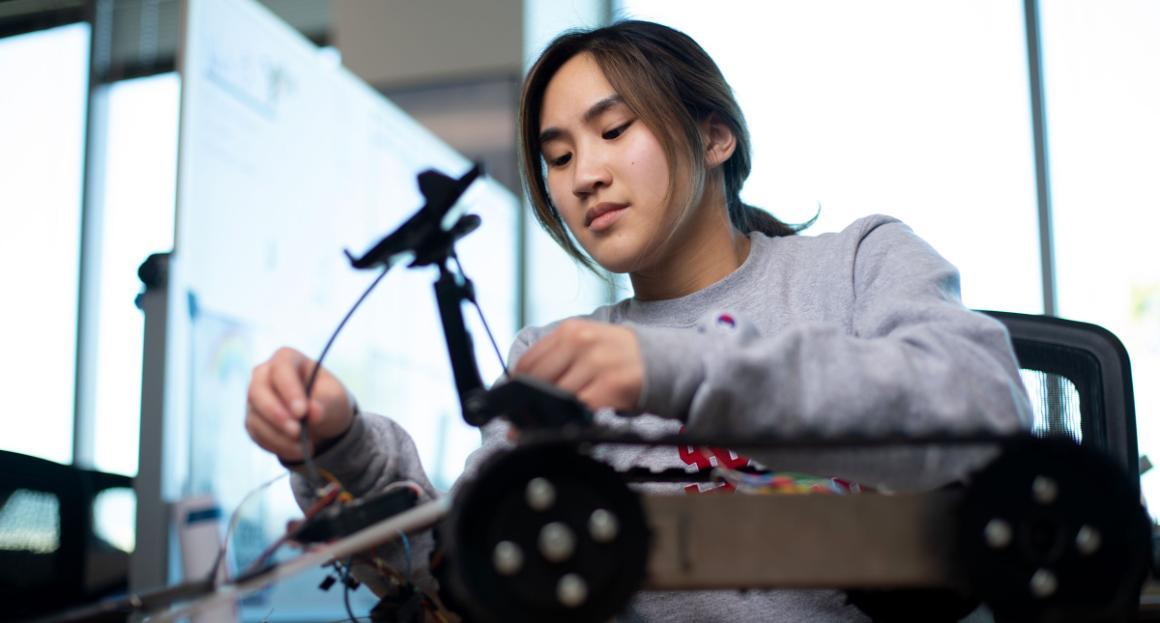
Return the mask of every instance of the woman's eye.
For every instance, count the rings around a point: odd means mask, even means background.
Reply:
[[[559,167],[564,165],[568,163],[571,158],[571,154],[565,154],[556,158],[548,160],[548,164],[553,167]]]
[[[624,124],[606,132],[601,136],[606,140],[612,140],[622,135],[625,130],[632,124],[631,120],[630,122]]]

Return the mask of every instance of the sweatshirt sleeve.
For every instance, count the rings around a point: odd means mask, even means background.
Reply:
[[[647,370],[641,410],[683,420],[689,432],[737,435],[880,435],[983,432],[1009,433],[1029,425],[1030,409],[1006,329],[998,321],[965,308],[959,299],[959,272],[901,222],[881,220],[867,222],[855,241],[849,277],[853,294],[848,326],[833,322],[801,322],[786,327],[775,335],[754,337],[741,330],[723,334],[701,326],[696,330],[635,326]],[[924,487],[958,477],[974,463],[965,453],[943,453],[936,449],[911,449],[843,454],[848,457],[864,453],[866,460],[837,466],[842,475],[868,484],[896,488]],[[772,467],[789,461],[798,469],[825,459],[812,452],[753,457]]]
[[[351,426],[335,443],[315,457],[316,466],[332,474],[350,494],[360,499],[383,493],[398,482],[409,481],[418,485],[422,492],[419,503],[429,502],[439,495],[431,483],[422,465],[413,440],[404,428],[388,417],[365,413],[357,413]],[[406,560],[404,549],[393,543],[383,548],[388,563],[398,569],[411,567],[417,585],[433,591],[435,583],[429,571],[427,562],[435,543],[429,530],[410,537],[411,560]],[[466,461],[464,476],[469,476],[489,457],[512,444],[507,438],[507,421],[495,420],[481,429],[482,444]],[[304,510],[314,502],[316,495],[303,475],[301,466],[294,466],[290,485],[299,505]],[[530,330],[523,330],[518,336],[509,353],[509,360],[512,364],[527,348],[532,338]],[[356,575],[381,594],[383,587],[375,582],[375,572],[360,572],[356,567]]]
[[[430,502],[438,495],[425,473],[411,437],[399,424],[388,418],[374,414],[356,413],[352,426],[336,443],[315,457],[316,466],[332,474],[350,494],[360,499],[384,493],[395,483],[409,481],[415,483],[422,492],[418,503]],[[398,569],[411,568],[413,581],[426,590],[433,590],[436,584],[426,565],[435,544],[429,530],[409,537],[408,549],[395,542],[384,544],[378,551],[391,567]],[[316,499],[316,495],[305,477],[301,466],[294,466],[290,485],[300,507],[306,510]],[[377,573],[356,563],[353,570],[355,576],[381,596],[390,592]]]

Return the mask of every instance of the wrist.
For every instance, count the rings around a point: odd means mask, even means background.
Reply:
[[[317,457],[335,446],[348,435],[353,427],[355,420],[360,416],[360,411],[356,401],[352,398],[350,399],[351,409],[351,414],[344,428],[338,434],[319,440],[315,443],[314,456]]]

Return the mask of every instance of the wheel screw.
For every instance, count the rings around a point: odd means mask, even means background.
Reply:
[[[1033,595],[1038,598],[1046,598],[1051,596],[1057,591],[1058,583],[1056,577],[1051,571],[1044,569],[1038,569],[1032,576],[1030,582],[1030,588]]]
[[[531,479],[528,484],[525,491],[525,495],[528,506],[537,511],[544,511],[550,508],[554,504],[556,497],[556,492],[555,488],[550,481],[541,477]]]
[[[551,522],[542,527],[539,537],[539,549],[544,558],[551,562],[561,562],[571,557],[575,550],[575,537],[571,529],[566,525],[560,522]]]
[[[521,548],[513,542],[507,541],[500,541],[495,547],[493,551],[493,565],[497,571],[502,575],[509,576],[516,574],[522,569],[523,561],[523,554]]]
[[[1004,520],[996,518],[989,521],[986,525],[984,531],[985,542],[993,549],[1001,549],[1007,547],[1010,543],[1012,539],[1012,530],[1010,524]]]
[[[1083,525],[1077,533],[1076,538],[1076,546],[1080,553],[1084,555],[1090,555],[1096,552],[1100,548],[1102,539],[1099,531],[1089,526]]]
[[[596,509],[590,516],[588,523],[589,532],[594,541],[601,543],[610,543],[617,537],[619,529],[617,517],[609,511],[604,509]]]
[[[584,580],[579,576],[571,573],[565,575],[559,580],[557,588],[557,596],[560,602],[565,606],[571,608],[575,608],[580,606],[587,600],[587,586]]]
[[[1058,495],[1058,486],[1054,480],[1045,476],[1038,476],[1033,480],[1032,487],[1033,498],[1039,503],[1046,505],[1054,502]]]

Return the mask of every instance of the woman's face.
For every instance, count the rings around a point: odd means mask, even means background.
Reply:
[[[547,188],[553,203],[574,237],[595,261],[611,272],[634,272],[647,268],[647,263],[665,254],[657,246],[670,239],[681,200],[665,201],[670,173],[661,142],[620,98],[590,54],[582,53],[565,62],[546,86],[541,111],[540,144],[547,167]]]

